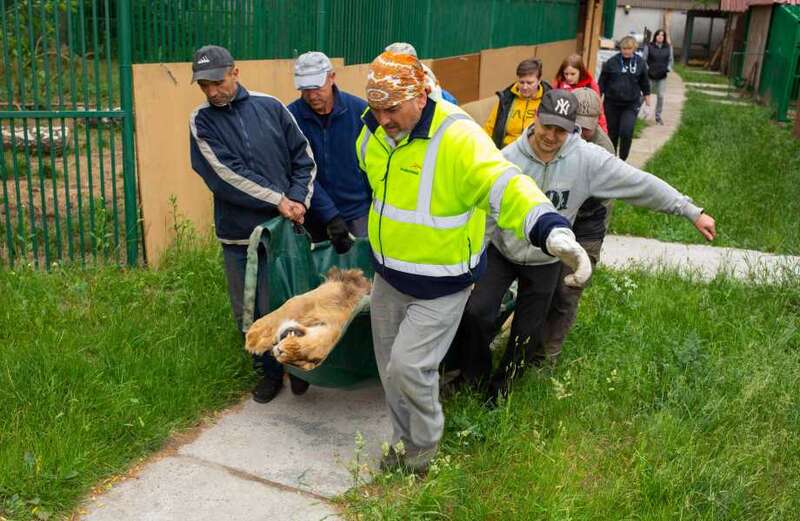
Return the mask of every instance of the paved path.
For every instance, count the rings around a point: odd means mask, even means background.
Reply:
[[[353,391],[330,390],[312,387],[305,396],[292,396],[287,387],[271,404],[259,405],[249,399],[225,413],[193,440],[166,454],[157,455],[129,478],[116,483],[109,491],[85,502],[82,519],[93,521],[168,521],[188,519],[195,521],[317,520],[338,518],[336,507],[328,500],[351,487],[354,481],[348,467],[355,458],[356,428],[362,432],[366,443],[362,457],[372,465],[377,461],[380,444],[390,436],[390,426],[380,387],[375,386]],[[629,266],[632,262],[694,269],[708,278],[722,268],[741,276],[749,273],[749,266],[764,266],[772,270],[787,263],[797,266],[797,258],[789,259],[747,251],[666,243],[643,238],[610,236],[606,239],[601,263],[614,267]],[[670,74],[663,117],[665,125],[653,125],[645,129],[641,138],[634,141],[629,162],[640,167],[669,139],[679,123],[685,88],[676,74]]]
[[[731,248],[720,248],[712,246],[662,242],[654,239],[636,237],[608,235],[604,241],[600,264],[620,269],[636,265],[652,268],[662,267],[690,272],[698,275],[705,280],[710,280],[720,272],[744,279],[750,279],[757,282],[777,282],[789,275],[800,276],[800,257],[768,254],[757,251]]]
[[[714,103],[727,105],[746,106],[754,106],[753,102],[742,101],[738,101],[726,99],[713,99],[708,101],[710,101]]]
[[[361,432],[366,445],[359,455],[363,461],[374,465],[379,456],[381,442],[389,437],[390,426],[383,400],[383,389],[376,384],[358,390],[348,391],[311,387],[304,396],[293,396],[287,386],[273,402],[262,406],[248,398],[240,405],[223,414],[213,425],[200,433],[194,440],[179,447],[174,453],[156,457],[131,478],[118,483],[106,493],[88,501],[83,508],[85,521],[173,521],[177,520],[208,521],[304,520],[338,519],[337,510],[328,499],[347,491],[355,483],[350,468],[356,457],[356,430]]]
[[[683,86],[690,88],[708,88],[713,89],[732,90],[736,90],[735,87],[728,84],[712,83],[690,82],[685,82]]]

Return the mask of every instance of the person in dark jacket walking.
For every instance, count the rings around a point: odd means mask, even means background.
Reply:
[[[651,42],[644,47],[642,56],[648,67],[648,75],[651,85],[651,92],[657,96],[657,100],[655,114],[655,119],[658,124],[663,124],[661,117],[663,106],[667,75],[672,69],[674,61],[673,50],[666,38],[666,33],[662,28],[655,32]]]
[[[630,151],[636,118],[640,108],[642,95],[648,110],[651,105],[650,94],[650,84],[647,74],[647,66],[644,60],[634,53],[637,46],[636,41],[633,37],[627,36],[620,41],[620,53],[614,55],[604,63],[598,83],[604,99],[604,109],[608,125],[608,133],[620,158],[626,160]]]
[[[315,241],[330,239],[337,253],[344,253],[349,250],[353,242],[351,236],[362,237],[367,236],[367,224],[371,193],[366,177],[360,172],[354,144],[363,126],[361,115],[368,106],[364,100],[338,89],[335,83],[335,73],[328,57],[320,52],[307,52],[299,57],[295,64],[294,78],[295,86],[301,93],[301,97],[287,106],[311,145],[317,165],[313,196],[306,225]]]
[[[239,72],[228,49],[216,46],[205,46],[194,52],[192,82],[196,81],[208,100],[196,108],[190,116],[190,150],[192,167],[202,178],[213,194],[216,233],[222,247],[230,301],[235,320],[241,332],[243,322],[243,298],[248,239],[254,228],[268,219],[280,215],[301,225],[311,201],[316,168],[310,146],[288,109],[278,99],[265,94],[247,91],[238,81]],[[254,357],[254,368],[261,377],[253,392],[254,401],[265,404],[277,395],[283,384],[283,367],[270,354]],[[259,283],[256,294],[255,320],[268,311],[268,287]],[[266,272],[266,254],[262,249],[259,253],[259,272]]]

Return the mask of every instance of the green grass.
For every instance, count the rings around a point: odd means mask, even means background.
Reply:
[[[697,285],[671,274],[652,275],[600,271],[582,303],[578,324],[569,337],[560,364],[553,370],[530,371],[514,385],[510,399],[493,411],[483,409],[476,398],[462,393],[445,403],[446,427],[442,453],[423,482],[404,475],[379,476],[373,484],[347,493],[341,500],[351,519],[548,520],[642,519],[647,520],[698,519],[791,519],[800,509],[800,356],[800,283],[796,279],[781,286],[750,286],[720,278],[707,285]]]
[[[252,380],[250,365],[231,317],[217,245],[212,245],[196,250],[185,250],[181,256],[173,255],[160,270],[125,270],[113,267],[55,269],[50,273],[27,270],[0,270],[0,470],[0,519],[39,519],[49,513],[67,514],[87,491],[101,480],[126,470],[134,461],[158,449],[174,430],[193,425],[205,412],[221,408],[237,400]]]
[[[729,78],[720,74],[710,74],[699,72],[705,70],[686,66],[677,63],[674,66],[674,71],[680,75],[684,82],[701,83],[707,83],[723,85],[729,85]]]
[[[3,165],[0,165],[0,181],[13,181],[15,178],[15,172],[17,172],[17,177],[20,179],[26,179],[26,176],[30,169],[24,154],[16,153],[16,171],[15,167],[14,155],[9,151],[5,151]],[[9,191],[13,191],[13,185],[9,187]]]
[[[713,245],[747,248],[786,254],[800,254],[800,141],[793,137],[790,130],[771,122],[769,109],[757,106],[734,106],[718,104],[697,93],[687,92],[681,124],[671,139],[650,159],[645,168],[689,196],[717,220],[718,236]],[[687,220],[633,207],[623,203],[616,203],[611,224],[612,233],[651,237],[667,241],[699,243],[704,241]]]

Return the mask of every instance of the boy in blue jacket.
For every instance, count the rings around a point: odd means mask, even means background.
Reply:
[[[324,53],[311,51],[303,54],[296,60],[294,75],[295,86],[302,96],[287,106],[311,145],[318,168],[310,210],[306,225],[315,241],[330,239],[337,253],[345,253],[352,245],[351,234],[361,238],[367,236],[367,218],[372,195],[365,175],[359,171],[355,148],[355,142],[363,125],[361,117],[367,105],[363,99],[339,90],[335,83],[335,73],[328,57]]]
[[[249,237],[254,228],[268,219],[280,215],[301,225],[312,198],[316,168],[310,146],[291,114],[279,100],[266,94],[247,91],[238,81],[239,72],[228,49],[209,45],[196,50],[192,65],[192,82],[196,81],[208,100],[190,115],[190,149],[192,166],[213,193],[216,234],[222,245],[230,301],[235,319],[240,330],[242,326],[244,281]],[[254,368],[262,377],[252,393],[256,402],[267,403],[277,395],[283,384],[283,367],[269,354],[254,357]],[[268,287],[258,284],[254,320],[268,312]],[[259,272],[266,272],[266,255],[263,249],[259,252]],[[307,387],[292,380],[292,391],[303,393]]]

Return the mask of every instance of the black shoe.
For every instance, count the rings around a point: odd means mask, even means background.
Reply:
[[[253,400],[258,403],[268,403],[276,397],[282,388],[283,383],[282,379],[278,379],[267,377],[261,377],[260,380],[252,391]]]
[[[510,390],[510,383],[506,378],[501,380],[494,380],[490,381],[483,395],[484,397],[484,406],[488,409],[493,409],[497,407],[499,401],[507,396]]]
[[[655,120],[657,124],[662,125],[664,124],[663,121],[660,116],[656,116]]]
[[[291,373],[289,373],[290,388],[293,395],[301,395],[305,394],[309,387],[310,383],[296,376]]]
[[[379,464],[379,469],[383,472],[390,472],[396,470],[402,470],[404,467],[404,459],[403,455],[397,452],[394,446],[389,448],[389,452],[382,457]]]
[[[430,463],[435,456],[438,450],[438,444],[428,449],[407,449],[402,453],[397,452],[394,446],[390,447],[389,453],[383,456],[380,462],[379,467],[382,472],[391,472],[397,470],[409,474],[414,474],[419,476],[423,476],[427,473]]]

